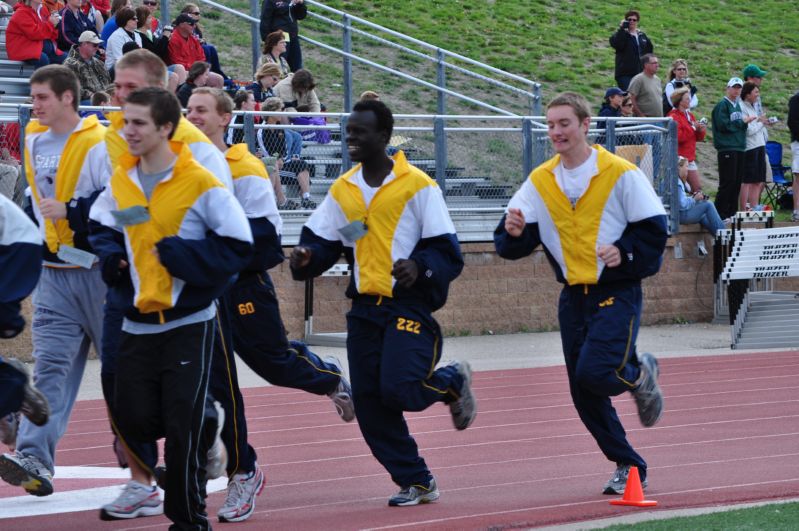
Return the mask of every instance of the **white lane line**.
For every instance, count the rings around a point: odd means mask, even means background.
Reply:
[[[523,508],[472,514],[441,518],[416,521],[371,528],[364,528],[372,531],[419,526],[423,525],[440,524],[447,522],[493,516],[498,516],[523,512],[536,511],[599,503],[607,504],[606,500],[598,501],[593,500],[584,502],[574,502],[541,506],[534,506]],[[695,492],[702,492],[727,490],[737,488],[772,485],[799,481],[799,478],[789,478],[789,479],[720,486],[658,493],[656,497],[661,498]],[[447,492],[454,491],[472,489],[473,487],[458,489],[452,489]],[[495,487],[506,487],[510,484],[500,484]],[[496,486],[481,486],[477,488],[493,488]]]
[[[129,472],[118,468],[102,467],[56,467],[55,486],[57,490],[59,479],[121,479],[122,483],[116,485],[58,492],[46,497],[37,497],[28,495],[4,498],[0,498],[0,520],[4,519],[96,510],[105,503],[113,501],[119,494],[124,480],[130,479]],[[207,489],[208,493],[225,490],[227,486],[227,477],[222,477],[208,482]]]

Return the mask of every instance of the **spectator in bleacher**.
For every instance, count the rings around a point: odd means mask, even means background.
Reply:
[[[106,18],[106,21],[101,32],[100,36],[104,44],[106,44],[111,35],[119,28],[115,16],[118,11],[123,8],[132,8],[132,4],[130,0],[113,0],[111,4],[110,16]]]
[[[107,92],[101,91],[93,93],[88,105],[99,107],[105,106],[109,106],[111,101],[111,97]],[[107,119],[107,118],[102,110],[81,110],[79,113],[82,119],[92,115],[97,117],[97,119],[103,121]]]
[[[285,58],[285,54],[287,47],[287,42],[288,34],[281,30],[278,30],[269,34],[263,44],[262,49],[261,65],[272,63],[278,65],[281,79],[286,77],[292,72]]]
[[[260,32],[262,41],[266,41],[269,34],[278,30],[286,31],[289,39],[287,43],[286,59],[291,71],[296,72],[303,68],[303,63],[297,21],[302,20],[307,17],[307,7],[302,0],[263,0],[260,24]]]
[[[657,57],[652,54],[646,54],[640,58],[643,65],[643,71],[633,77],[629,84],[628,91],[632,98],[634,114],[641,117],[663,117],[662,92],[661,82],[656,74],[660,65]]]
[[[301,69],[276,84],[273,90],[276,96],[282,100],[287,111],[294,111],[299,106],[307,106],[309,112],[321,112],[321,105],[315,90],[315,83],[312,75],[309,70]]]
[[[142,47],[141,36],[136,32],[137,24],[137,19],[136,12],[131,8],[126,7],[116,11],[115,18],[118,28],[111,35],[108,39],[106,50],[105,66],[109,71],[114,66],[116,62],[123,54],[123,47],[126,43],[133,42],[140,48]]]
[[[737,212],[739,196],[744,170],[744,154],[746,147],[746,131],[749,123],[757,117],[744,117],[739,102],[739,97],[744,83],[740,78],[734,77],[727,82],[725,97],[713,108],[712,115],[713,143],[717,151],[719,182],[718,191],[715,200],[715,204],[720,216],[724,219],[730,218]]]
[[[211,71],[221,76],[225,80],[230,79],[222,70],[217,50],[214,45],[207,43],[203,35],[202,28],[200,22],[201,12],[198,6],[192,3],[186,3],[180,13],[185,14],[190,16],[196,21],[193,30],[194,34],[199,41],[205,55],[205,59],[211,66]]]
[[[604,100],[599,112],[598,116],[603,117],[618,117],[622,116],[621,111],[621,105],[623,100],[627,93],[617,87],[613,87],[606,90]],[[598,127],[603,128],[607,127],[605,121],[599,121]]]
[[[280,69],[278,65],[273,63],[262,64],[257,71],[255,75],[255,81],[247,86],[246,89],[252,92],[255,100],[258,104],[264,102],[267,98],[276,96],[273,90],[280,80]]]
[[[633,77],[643,71],[642,55],[654,53],[653,46],[651,41],[644,32],[638,30],[638,24],[640,20],[640,13],[636,10],[631,10],[626,13],[618,29],[609,39],[610,44],[615,50],[615,77],[618,87],[626,91]]]
[[[97,11],[102,15],[103,19],[109,19],[111,12],[111,2],[108,0],[83,0],[90,4]]]
[[[673,108],[668,114],[677,124],[678,149],[678,155],[686,159],[686,177],[692,191],[701,192],[701,182],[696,161],[696,143],[704,140],[706,133],[706,128],[705,124],[698,122],[693,114],[689,110],[692,99],[692,95],[687,85],[673,91],[671,95],[671,104]]]
[[[90,0],[81,0],[81,10],[87,17],[92,27],[98,35],[100,35],[105,24],[105,20],[108,15],[97,9]]]
[[[234,106],[235,110],[244,111],[256,111],[256,102],[252,90],[242,89],[237,92],[233,98]],[[229,127],[226,134],[226,144],[232,145],[244,142],[244,132],[242,128],[237,128]],[[239,125],[244,123],[243,115],[234,114],[229,125]]]
[[[621,106],[621,115],[624,117],[634,117],[632,99],[630,95],[626,94],[623,98]]]
[[[7,55],[10,60],[23,61],[37,68],[51,63],[60,64],[64,61],[66,55],[56,48],[55,42],[58,37],[57,27],[60,21],[60,16],[57,12],[49,13],[40,0],[23,0],[14,5],[14,12],[8,23],[6,30],[6,43]]]
[[[664,115],[674,108],[671,98],[672,93],[678,88],[689,87],[691,95],[690,102],[690,108],[693,109],[698,105],[698,99],[696,95],[697,90],[689,77],[687,63],[686,59],[676,59],[672,64],[668,72],[668,80],[664,88]]]
[[[64,9],[65,3],[60,0],[43,0],[43,5],[50,13],[59,12]]]
[[[69,68],[76,74],[80,83],[80,101],[82,105],[87,105],[94,92],[103,91],[111,84],[110,76],[103,62],[96,55],[101,40],[92,30],[86,30],[78,37],[78,45],[73,47],[64,63]]]
[[[95,27],[89,19],[87,15],[81,10],[81,0],[67,0],[67,5],[61,12],[61,20],[58,26],[58,47],[65,52],[69,52],[72,47],[78,43],[78,39],[83,32],[88,30],[94,31]]]
[[[189,99],[194,89],[198,87],[206,86],[210,69],[210,64],[203,61],[198,61],[193,64],[189,70],[188,76],[185,83],[178,87],[176,94],[183,108],[187,107]]]
[[[168,65],[181,65],[187,72],[196,61],[206,61],[206,56],[198,39],[194,34],[195,19],[186,14],[180,14],[173,23],[174,30],[171,34],[168,45],[169,57]],[[209,75],[207,85],[212,87],[221,88],[224,86],[224,78],[219,74],[212,71]]]
[[[746,137],[746,149],[744,153],[744,166],[742,183],[740,195],[740,210],[747,211],[756,208],[760,203],[760,196],[766,180],[766,157],[765,146],[767,138],[766,128],[767,118],[764,114],[759,114],[755,107],[760,94],[758,86],[750,81],[746,81],[743,86],[740,97],[740,106],[744,118],[755,118],[747,124]]]
[[[316,203],[310,199],[310,180],[313,167],[301,159],[302,138],[295,130],[271,128],[258,130],[257,135],[258,151],[269,160],[274,159],[274,170],[281,178],[273,180],[278,207],[282,210],[288,210],[297,208],[296,203],[288,201],[281,185],[296,185],[300,188],[301,198],[300,207],[304,209],[315,209]],[[283,103],[279,98],[268,98],[264,103],[262,110],[272,112],[276,112],[285,110]],[[277,125],[286,123],[285,117],[277,116],[270,116],[266,118],[266,125]],[[268,170],[272,170],[267,163]]]
[[[151,38],[154,40],[161,35],[163,28],[159,19],[155,14],[159,7],[159,0],[142,0],[142,6],[147,9],[150,15],[150,25],[149,29]]]
[[[7,149],[3,149],[3,153],[0,157],[0,194],[11,200],[19,206],[22,206],[24,199],[24,191],[27,186],[27,183],[20,170],[20,165],[19,161],[13,158]]]
[[[142,44],[141,47],[157,54],[155,47],[155,38],[151,29],[151,23],[152,17],[151,12],[146,6],[140,6],[135,9],[137,22],[136,33],[140,36]]]
[[[677,181],[679,204],[679,224],[686,224],[699,223],[715,236],[717,231],[725,228],[723,222],[716,209],[714,204],[709,201],[707,196],[700,190],[693,191],[687,181],[688,169],[688,162],[685,157],[679,156],[678,173],[679,177]],[[704,244],[699,248],[704,250]]]

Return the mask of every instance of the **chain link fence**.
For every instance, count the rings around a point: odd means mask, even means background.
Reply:
[[[410,162],[435,179],[445,194],[451,210],[503,209],[534,167],[553,156],[545,121],[541,117],[407,115],[397,114],[388,152],[403,151]],[[229,143],[245,142],[252,152],[261,158],[276,185],[276,195],[284,210],[310,211],[322,199],[335,179],[352,166],[343,140],[348,114],[326,113],[237,112],[228,134]],[[640,167],[650,180],[670,212],[672,233],[678,232],[677,179],[676,128],[670,119],[637,119],[609,119],[603,128],[594,123],[589,132],[589,142],[600,144]],[[5,124],[0,152],[6,145],[11,159],[19,153],[19,124],[13,121]],[[27,106],[18,106],[21,125],[27,114]]]

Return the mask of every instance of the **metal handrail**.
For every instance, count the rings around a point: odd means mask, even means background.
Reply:
[[[451,63],[444,61],[442,65],[459,72],[504,89],[526,96],[533,98],[539,98],[538,94],[521,89],[487,76],[482,75]],[[389,40],[381,38],[366,31],[355,28],[350,28],[351,32],[364,36],[377,42],[400,50],[416,57],[428,60],[432,62],[439,61],[434,57]],[[343,29],[347,27],[345,24],[328,18],[318,14],[309,12],[308,15],[322,20],[329,24]],[[446,55],[448,54],[447,50],[435,47],[428,44],[426,46],[437,51],[439,50]],[[489,70],[493,68],[478,62]],[[539,85],[531,81],[533,87]],[[301,38],[305,39],[302,35]]]
[[[345,20],[355,22],[404,40],[435,51],[441,57],[451,57],[532,87],[532,92],[526,91],[492,78],[416,51],[409,48],[325,17],[317,13],[309,12],[309,16],[321,19],[330,24],[343,29],[347,38],[351,38],[351,33],[362,35],[439,64],[439,68],[448,68],[517,94],[523,95],[531,100],[534,113],[540,111],[540,92],[541,84],[450,51],[432,45],[360,18],[332,8],[311,0],[307,0],[308,4],[342,16]],[[321,48],[338,54],[346,60],[355,60],[377,69],[430,89],[436,90],[441,99],[445,94],[502,114],[511,115],[515,114],[481,101],[444,88],[440,78],[438,86],[423,80],[320,42],[300,34],[300,39]],[[255,39],[260,19],[240,12],[212,0],[198,0],[201,2],[243,19],[251,23],[253,36],[253,71],[257,67],[258,48]],[[251,0],[251,11],[256,12],[257,0]],[[345,83],[347,90],[351,90],[351,80],[347,83],[345,71]],[[352,96],[345,98],[345,108],[350,100]],[[162,5],[168,4],[168,0],[162,0]]]
[[[518,75],[510,73],[448,50],[440,48],[425,42],[395,31],[389,29],[364,19],[354,16],[342,11],[332,8],[314,0],[305,0],[306,4],[312,5],[340,16],[347,16],[351,20],[388,34],[424,47],[435,50],[441,50],[444,54],[457,59],[488,70],[494,73],[506,76],[517,81],[527,84],[533,87],[540,88],[541,84]],[[315,14],[314,15],[321,17],[321,15]],[[308,15],[312,15],[311,11]]]

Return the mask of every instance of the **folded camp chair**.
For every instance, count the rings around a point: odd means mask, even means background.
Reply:
[[[783,147],[781,143],[774,141],[768,141],[766,144],[766,150],[768,162],[771,167],[773,175],[773,183],[765,183],[765,191],[769,202],[775,210],[779,208],[779,202],[780,198],[791,190],[792,181],[791,178],[791,167],[782,165]]]

